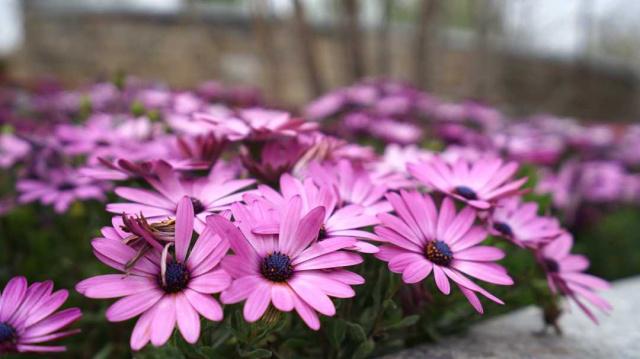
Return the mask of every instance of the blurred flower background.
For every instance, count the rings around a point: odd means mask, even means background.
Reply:
[[[170,341],[163,349],[144,349],[138,357],[197,357],[230,354],[251,357],[301,354],[304,346],[332,348],[334,357],[355,357],[386,353],[462,330],[479,318],[472,309],[490,316],[532,303],[553,310],[552,292],[569,295],[595,321],[584,300],[605,311],[611,309],[590,291],[608,286],[585,271],[610,281],[637,274],[640,261],[640,73],[639,3],[613,0],[0,0],[0,286],[27,287],[24,275],[33,286],[69,290],[69,308],[83,332],[64,340],[72,357],[130,357],[129,341],[134,323],[108,323],[105,318],[132,318],[133,313],[114,314],[105,301],[88,300],[77,292],[96,298],[129,296],[90,289],[101,282],[82,279],[109,273],[94,257],[124,273],[144,266],[143,262],[120,261],[118,249],[99,245],[124,241],[139,254],[172,241],[178,207],[189,196],[194,231],[202,234],[212,213],[219,229],[242,217],[259,223],[265,207],[289,208],[295,193],[303,198],[302,217],[317,204],[325,208],[324,221],[314,212],[322,239],[340,244],[327,255],[349,256],[350,262],[321,268],[315,280],[340,279],[330,296],[354,300],[337,300],[337,321],[322,319],[295,294],[289,296],[309,328],[328,328],[328,337],[316,336],[267,310],[258,330],[279,332],[263,338],[242,322],[242,306],[225,308],[226,322],[203,324],[201,338],[208,345],[190,350],[178,335],[150,338],[138,335],[134,348]],[[420,212],[432,199],[411,190],[417,187],[432,190],[438,210],[415,226],[456,210],[445,195],[457,202],[460,221],[476,221],[463,204],[480,211],[478,219],[491,236],[488,247],[480,246],[453,271],[447,267],[460,251],[452,236],[425,244],[425,259],[396,262],[392,258],[421,252],[405,242],[381,245],[376,257],[388,263],[391,273],[370,255],[400,220],[412,225],[402,207]],[[461,273],[484,273],[483,281],[518,288],[491,286],[490,293],[470,283],[450,292],[447,278],[470,281]],[[270,281],[281,282],[293,275],[286,255],[279,253],[267,265],[283,271]],[[263,236],[275,236],[277,224],[260,222],[257,230]],[[2,334],[23,344],[27,332],[7,329]],[[234,286],[222,295],[232,304],[244,299]],[[221,261],[234,279],[244,277],[232,271],[236,255]],[[360,254],[367,258],[355,273],[336,268],[360,263]],[[427,279],[433,267],[436,283],[401,285]],[[197,332],[180,329],[187,341],[198,340]],[[150,231],[161,244],[142,240]],[[477,298],[475,291],[504,307]],[[284,298],[276,308],[292,309]],[[219,293],[222,285],[199,292]],[[245,231],[231,247],[245,241]],[[464,237],[474,238],[475,226]]]

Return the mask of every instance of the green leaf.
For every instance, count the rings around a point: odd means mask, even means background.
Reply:
[[[350,337],[355,341],[359,343],[364,342],[367,340],[366,332],[365,331],[361,325],[354,323],[347,323],[348,328]]]
[[[375,348],[375,343],[372,339],[368,339],[370,340],[365,341],[358,346],[352,357],[354,359],[358,359],[367,358],[372,353]]]
[[[268,350],[259,348],[254,350],[246,351],[240,351],[240,356],[244,358],[256,359],[265,358],[269,358],[272,356],[272,352]]]
[[[328,337],[331,344],[334,348],[339,349],[346,336],[346,332],[347,326],[345,321],[341,319],[331,320],[328,324]]]
[[[420,316],[418,315],[411,315],[401,319],[401,320],[395,323],[386,326],[385,329],[388,330],[402,328],[411,326],[416,324],[420,318]]]

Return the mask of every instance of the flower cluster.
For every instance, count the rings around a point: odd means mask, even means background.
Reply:
[[[119,86],[98,83],[83,94],[51,90],[34,97],[22,112],[51,119],[44,125],[10,121],[0,143],[4,166],[15,172],[19,203],[38,201],[64,214],[73,202],[94,199],[105,201],[112,192],[121,199],[105,206],[114,219],[91,244],[96,259],[118,272],[95,276],[77,283],[76,290],[87,298],[117,299],[106,311],[107,321],[118,322],[138,318],[130,338],[131,349],[165,345],[176,328],[187,343],[199,342],[202,317],[215,323],[224,319],[225,308],[241,302],[243,319],[250,324],[264,319],[274,312],[294,312],[312,330],[321,329],[321,317],[336,316],[339,299],[358,298],[357,287],[372,279],[362,269],[365,259],[399,274],[406,285],[427,282],[430,275],[442,296],[458,290],[476,311],[483,313],[482,298],[504,305],[485,285],[510,286],[515,282],[500,262],[507,254],[496,236],[533,255],[548,278],[550,290],[569,298],[595,320],[592,306],[608,312],[610,305],[595,292],[608,286],[605,281],[584,273],[589,263],[585,257],[571,253],[572,237],[556,218],[542,214],[536,203],[524,200],[527,178],[518,174],[519,161],[556,163],[555,153],[536,155],[517,145],[518,155],[498,136],[521,131],[497,112],[476,104],[446,105],[415,89],[389,82],[366,82],[325,96],[307,107],[306,116],[315,120],[346,114],[342,121],[320,132],[319,123],[262,106],[252,93],[228,92],[210,82],[194,92],[170,90],[129,81]],[[23,278],[10,282],[0,300],[0,351],[39,350],[31,344],[74,333],[56,331],[79,317],[76,310],[52,316],[46,330],[37,326],[63,302],[49,299],[51,283],[38,283],[27,289]],[[414,144],[424,139],[420,121],[438,117],[433,124],[442,140],[451,145],[442,153],[398,144]],[[346,141],[365,135],[391,142],[379,156],[373,148]],[[593,137],[575,135],[576,145],[591,146]],[[595,198],[607,198],[606,187],[589,194]],[[38,309],[39,300],[52,309]],[[581,175],[584,182],[600,180]],[[592,176],[602,176],[604,171],[598,168]],[[493,130],[507,126],[493,137]],[[544,181],[539,186],[558,186]]]

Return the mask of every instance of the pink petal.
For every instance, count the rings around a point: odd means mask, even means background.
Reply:
[[[253,289],[253,290],[249,295],[244,305],[243,312],[245,320],[249,322],[254,322],[261,318],[269,305],[271,296],[271,285],[264,281],[260,281]]]
[[[265,280],[261,277],[257,275],[253,275],[249,276],[246,276],[235,279],[227,289],[222,292],[220,298],[223,304],[231,304],[239,302],[247,298],[254,290],[256,288],[262,285]]]
[[[465,287],[458,284],[458,287],[469,302],[475,310],[481,314],[483,313],[483,308],[481,303],[478,297],[472,290],[465,288]]]
[[[499,260],[505,257],[504,251],[496,247],[486,246],[475,246],[455,253],[454,257],[459,260],[484,261],[494,261]]]
[[[316,313],[306,302],[296,295],[294,298],[294,305],[297,312],[303,320],[307,326],[313,330],[318,330],[320,327],[320,322],[318,317]]]
[[[0,298],[0,322],[6,322],[14,313],[22,303],[25,294],[27,290],[27,281],[25,277],[20,276],[18,277],[13,277],[6,285]]]
[[[402,273],[402,278],[405,283],[413,284],[421,281],[427,277],[435,266],[429,261],[423,259],[423,260],[414,262],[410,264],[406,267]]]
[[[35,337],[51,333],[65,327],[80,318],[82,314],[79,308],[70,308],[61,311],[27,328],[21,335],[25,337]]]
[[[221,263],[221,267],[229,273],[233,278],[237,278],[259,274],[258,265],[247,265],[246,260],[242,257],[235,255],[231,255],[224,257]]]
[[[151,325],[151,342],[156,347],[164,345],[168,340],[173,332],[176,324],[176,309],[175,296],[170,295],[166,295],[157,303]]]
[[[282,311],[287,312],[293,310],[294,306],[294,299],[295,293],[291,290],[287,284],[275,284],[271,286],[271,300],[276,308]]]
[[[228,288],[231,282],[231,278],[225,270],[219,269],[214,271],[192,278],[188,285],[189,288],[197,291],[203,293],[216,293]]]
[[[298,296],[314,309],[323,314],[329,316],[333,316],[335,313],[335,307],[329,298],[321,289],[316,287],[299,276],[294,276],[288,283]]]
[[[99,299],[108,298],[113,298],[132,295],[144,291],[151,290],[157,287],[157,283],[151,278],[132,275],[116,274],[109,274],[107,275],[100,275],[83,280],[76,285],[76,290],[87,297]]]
[[[391,258],[388,265],[391,271],[397,273],[402,273],[406,267],[415,262],[420,262],[426,260],[423,255],[418,254],[413,252],[405,252]]]
[[[348,266],[359,264],[363,261],[362,257],[354,253],[342,251],[334,252],[314,258],[295,266],[296,271],[319,269],[332,268]]]
[[[189,302],[199,314],[208,319],[214,321],[221,321],[223,318],[223,311],[220,305],[212,296],[199,293],[190,289],[186,289],[184,293]]]
[[[322,255],[353,246],[356,242],[355,238],[345,237],[336,237],[332,238],[329,238],[315,243],[301,253],[293,260],[292,264],[295,265]]]
[[[293,255],[293,251],[296,246],[296,241],[299,239],[295,236],[299,225],[302,207],[302,201],[300,196],[294,196],[289,201],[286,206],[280,226],[279,235],[279,241],[280,251],[289,255]]]
[[[232,224],[229,220],[217,214],[214,214],[207,217],[207,225],[212,227],[213,231],[221,237],[226,239],[229,243],[235,254],[246,259],[248,263],[257,262],[259,258],[257,253],[237,227]]]
[[[155,289],[128,296],[118,300],[109,307],[106,312],[106,316],[109,321],[116,322],[130,319],[142,313],[151,307],[163,297],[163,292],[158,289]]]
[[[200,334],[200,319],[198,313],[191,304],[184,293],[177,293],[175,297],[176,316],[178,328],[187,342],[193,344],[197,342]]]
[[[484,263],[459,260],[454,259],[451,265],[454,268],[472,277],[491,283],[501,285],[513,285],[513,280],[506,272],[498,270],[496,268]]]
[[[450,294],[450,284],[446,275],[440,266],[434,264],[433,269],[435,281],[437,286],[443,294],[447,295]]]
[[[229,247],[228,241],[224,240],[217,234],[213,234],[213,230],[207,226],[197,240],[191,252],[187,261],[187,265],[194,277],[210,270],[218,264],[224,258],[228,251]]]
[[[318,238],[318,235],[325,216],[325,207],[317,207],[313,209],[299,221],[298,227],[294,235],[295,241],[292,241],[289,245],[289,252],[284,252],[289,254],[293,257],[297,256],[301,251],[309,246],[312,242]]]
[[[308,272],[301,272],[296,274],[301,280],[309,283],[317,288],[319,288],[328,296],[340,298],[350,298],[355,296],[355,291],[350,286],[343,282],[335,279],[328,273],[317,271],[310,271]]]
[[[176,260],[181,263],[184,263],[188,252],[193,232],[194,218],[194,208],[189,197],[185,196],[178,202],[176,217],[175,230],[175,248]]]
[[[130,340],[130,344],[131,348],[135,351],[142,349],[150,340],[151,334],[151,323],[155,313],[155,307],[143,313],[137,321],[132,333]]]

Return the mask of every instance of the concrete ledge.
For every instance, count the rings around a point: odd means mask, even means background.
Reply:
[[[552,333],[542,336],[533,334],[541,329],[540,311],[533,307],[528,307],[510,314],[492,319],[471,328],[466,335],[448,338],[435,344],[421,346],[385,357],[406,359],[415,358],[444,359],[460,359],[483,358],[508,359],[514,358],[557,359],[562,358],[591,359],[609,358],[624,359],[640,358],[640,314],[638,306],[640,302],[640,276],[616,282],[612,290],[602,294],[615,308],[610,316],[600,316],[600,325],[595,325],[580,311],[575,306],[571,306],[571,311],[564,314],[560,322],[565,335],[559,337]]]

